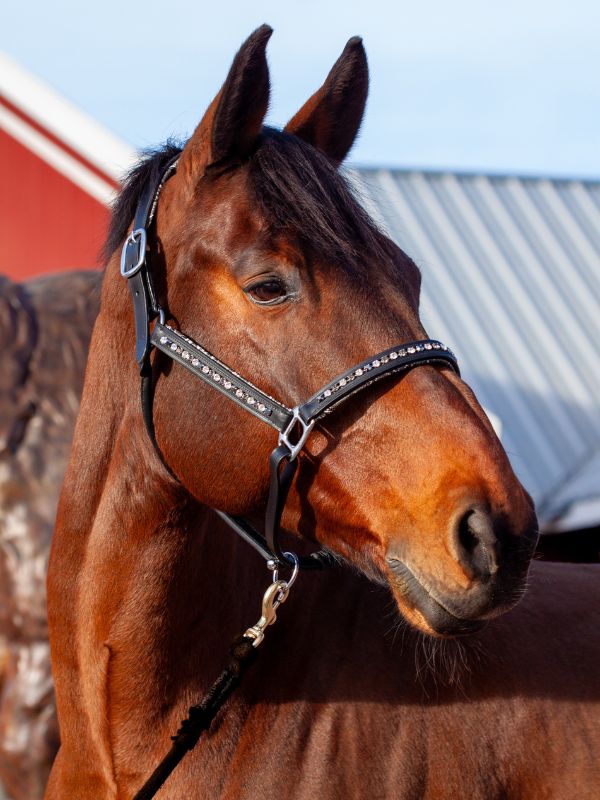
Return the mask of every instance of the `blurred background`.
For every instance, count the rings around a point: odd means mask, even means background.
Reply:
[[[101,265],[99,255],[114,193],[140,151],[170,138],[186,139],[219,89],[238,46],[255,27],[266,21],[276,29],[268,48],[272,80],[271,124],[282,126],[321,83],[351,35],[362,35],[369,59],[372,85],[362,132],[345,168],[360,198],[383,228],[416,260],[423,272],[422,317],[429,334],[447,341],[458,354],[464,374],[492,418],[516,470],[536,500],[543,533],[541,556],[597,561],[600,535],[600,72],[600,4],[587,0],[508,0],[500,5],[471,0],[404,2],[227,2],[213,5],[185,2],[33,2],[3,7],[0,46],[0,331],[4,345],[0,361],[0,780],[13,800],[40,798],[58,736],[53,713],[44,605],[44,574],[57,499],[77,409],[90,332],[97,310]]]

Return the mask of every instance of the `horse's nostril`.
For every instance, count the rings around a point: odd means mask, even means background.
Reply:
[[[459,519],[456,531],[454,532],[457,558],[470,576],[485,580],[495,574],[498,568],[498,541],[491,516],[483,510],[475,508],[469,508]]]

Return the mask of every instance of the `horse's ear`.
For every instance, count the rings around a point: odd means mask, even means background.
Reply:
[[[305,104],[296,114],[285,127],[286,132],[292,133],[308,142],[322,151],[337,164],[341,163],[353,145],[363,117],[368,91],[368,64],[361,37],[353,37],[347,43],[343,52],[333,67],[323,85]]]
[[[224,84],[186,145],[181,156],[178,171],[193,180],[200,178],[208,167],[242,160],[251,152],[260,133],[269,102],[269,72],[266,57],[266,47],[273,30],[267,25],[262,25],[251,34],[241,47],[236,55]]]

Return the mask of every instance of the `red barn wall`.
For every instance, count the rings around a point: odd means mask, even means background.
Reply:
[[[110,216],[107,206],[60,172],[6,131],[0,128],[0,174],[2,178],[0,193],[0,272],[17,281],[49,272],[100,266],[100,254]],[[0,102],[13,113],[87,169],[100,177],[110,186],[118,187],[116,182],[102,172],[3,97]]]
[[[14,279],[21,279],[49,272],[99,266],[99,255],[109,218],[109,212],[107,208],[5,132],[0,129],[0,174],[2,178],[2,188],[0,192],[0,271]]]

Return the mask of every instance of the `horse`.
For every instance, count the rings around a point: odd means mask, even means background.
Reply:
[[[229,642],[255,620],[270,572],[260,555],[227,524],[233,517],[259,528],[270,493],[269,454],[277,442],[276,432],[259,417],[267,405],[288,410],[332,379],[360,363],[387,370],[400,342],[432,347],[419,320],[420,273],[413,261],[374,225],[339,170],[357,135],[366,105],[369,72],[361,38],[351,38],[323,84],[281,131],[265,125],[270,83],[265,51],[272,29],[258,28],[238,50],[227,79],[185,145],[168,144],[145,157],[130,175],[116,203],[106,247],[108,257],[70,461],[61,494],[48,571],[48,615],[61,743],[46,790],[46,800],[133,798],[163,756],[188,707],[205,694],[223,667]],[[266,565],[284,575],[277,601],[289,597],[265,635],[256,662],[198,744],[175,769],[157,796],[161,798],[472,798],[592,798],[598,791],[600,600],[598,569],[592,565],[530,564],[538,532],[534,507],[480,405],[447,355],[371,380],[352,393],[300,432],[303,444],[281,513],[281,556]],[[131,280],[149,257],[156,300],[153,331],[137,316],[147,288]],[[288,566],[317,546],[330,557],[322,570],[301,570],[292,589]],[[225,398],[222,364],[249,393]],[[149,233],[128,229],[144,204]]]

